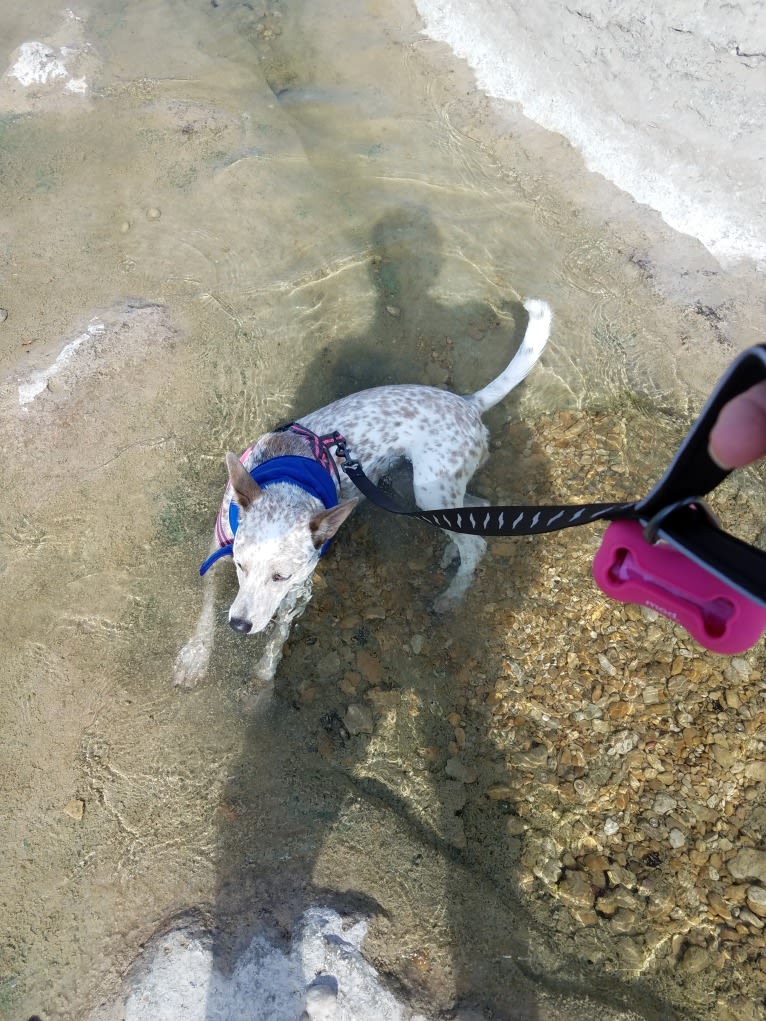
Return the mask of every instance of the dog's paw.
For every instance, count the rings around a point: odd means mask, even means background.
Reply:
[[[207,671],[211,651],[209,644],[204,639],[194,638],[184,645],[179,652],[174,663],[173,681],[176,686],[190,689],[195,687],[204,677]]]

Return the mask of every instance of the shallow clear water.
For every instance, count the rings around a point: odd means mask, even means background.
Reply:
[[[359,5],[102,3],[64,15],[52,4],[0,15],[4,60],[27,39],[76,50],[89,92],[68,95],[56,83],[23,88],[6,77],[0,87],[0,267],[3,487],[0,515],[3,639],[0,673],[2,745],[0,1014],[80,1019],[115,992],[119,978],[148,938],[175,916],[197,909],[223,933],[216,948],[223,968],[255,919],[282,933],[308,904],[333,903],[371,912],[370,955],[426,1008],[446,1011],[457,998],[525,1018],[576,1015],[569,997],[587,994],[665,1017],[662,996],[686,1002],[663,969],[636,985],[643,962],[606,961],[602,944],[584,947],[538,890],[526,889],[519,848],[505,817],[525,814],[513,800],[485,796],[505,776],[510,755],[536,745],[551,723],[529,687],[571,652],[586,660],[595,634],[580,623],[600,607],[587,576],[595,535],[494,549],[462,614],[446,623],[428,615],[442,544],[441,537],[363,509],[323,567],[313,603],[294,633],[272,695],[250,680],[254,647],[220,623],[209,677],[190,693],[172,687],[172,664],[200,609],[198,577],[223,485],[223,453],[244,447],[262,431],[346,392],[381,381],[427,381],[470,393],[504,367],[523,327],[520,298],[545,297],[557,315],[550,349],[524,388],[487,417],[500,444],[478,490],[501,500],[629,498],[645,491],[663,468],[700,398],[732,351],[717,343],[710,317],[664,303],[632,249],[617,250],[611,225],[599,233],[538,170],[535,133],[491,147],[453,74],[419,35],[414,15],[381,1]],[[560,825],[558,789],[544,769],[533,811],[535,833]],[[619,616],[610,624],[627,676],[646,635]],[[350,736],[342,722],[350,701],[373,709],[374,733]],[[729,498],[751,532],[758,528],[751,489],[744,485]],[[22,407],[17,386],[37,371],[49,384]],[[75,357],[50,372],[65,342],[84,337]],[[689,646],[667,627],[662,634],[686,656]],[[468,774],[445,774],[446,759],[459,759]]]

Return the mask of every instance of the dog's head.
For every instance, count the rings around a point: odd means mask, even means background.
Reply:
[[[314,571],[324,544],[332,538],[359,501],[354,499],[327,510],[317,510],[317,500],[292,484],[277,484],[262,488],[253,479],[233,453],[228,453],[226,460],[235,500],[241,510],[233,545],[233,556],[239,584],[239,591],[229,610],[229,620],[232,628],[246,634],[261,632],[266,628],[289,591],[303,583]]]

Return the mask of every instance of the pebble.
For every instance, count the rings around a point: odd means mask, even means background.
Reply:
[[[727,863],[730,874],[736,879],[743,880],[756,880],[761,884],[766,886],[766,851],[749,848],[742,848]]]
[[[615,912],[610,921],[610,925],[613,932],[622,935],[632,934],[636,928],[636,912],[624,908],[620,908]]]
[[[471,784],[476,782],[478,778],[478,772],[474,769],[466,766],[459,757],[453,756],[447,760],[445,767],[445,772],[449,777],[462,783]]]
[[[120,225],[120,233],[124,235],[128,233],[131,228],[131,224],[127,221],[123,221]]]
[[[535,746],[528,750],[514,755],[512,759],[513,764],[518,768],[524,770],[535,770],[546,767],[548,760],[548,751],[545,745],[540,744]]]
[[[514,799],[516,789],[506,784],[495,784],[486,790],[487,797],[491,800],[498,801],[510,801]]]
[[[694,945],[688,945],[685,950],[679,962],[679,968],[687,975],[691,976],[700,974],[710,968],[714,967],[714,960],[709,952],[702,947]]]
[[[757,929],[762,929],[764,926],[764,920],[746,908],[741,909],[738,917],[739,921],[743,921]]]
[[[158,220],[162,216],[160,208],[155,207],[151,207],[146,210],[146,215],[149,220],[154,221]]]
[[[64,813],[76,821],[80,821],[83,819],[85,808],[85,802],[80,799],[71,799],[63,808]]]
[[[766,917],[766,888],[755,885],[747,887],[746,894],[746,902],[749,909],[760,917]]]
[[[8,318],[9,312],[4,308],[0,308],[0,323],[5,322]]]
[[[594,901],[594,893],[589,878],[585,873],[577,871],[566,871],[557,888],[559,899],[569,906],[591,908]]]
[[[373,718],[371,710],[365,705],[358,703],[351,703],[344,716],[344,724],[351,735],[356,735],[361,733],[370,734],[373,732]]]
[[[340,669],[340,654],[336,651],[331,651],[320,657],[317,663],[317,673],[320,678],[328,678],[336,676]]]
[[[410,646],[414,655],[420,655],[424,649],[425,639],[422,634],[413,634],[410,639]]]
[[[675,799],[666,794],[661,792],[656,797],[652,806],[653,810],[659,815],[665,815],[675,810],[677,803]]]
[[[669,831],[668,839],[670,844],[674,849],[678,849],[684,846],[686,842],[686,836],[681,830],[675,827]]]

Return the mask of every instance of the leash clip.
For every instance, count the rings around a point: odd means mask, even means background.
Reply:
[[[612,522],[607,529],[593,563],[593,577],[604,593],[615,600],[647,606],[684,627],[701,645],[719,654],[732,655],[744,652],[758,641],[766,628],[766,610],[679,551],[664,542],[658,542],[656,533],[663,519],[681,506],[700,506],[702,500],[680,500],[653,517],[645,529],[639,522],[625,520]]]
[[[336,452],[336,456],[339,460],[344,471],[348,476],[350,468],[353,471],[359,468],[359,461],[350,456],[345,438],[341,437],[335,444]]]

